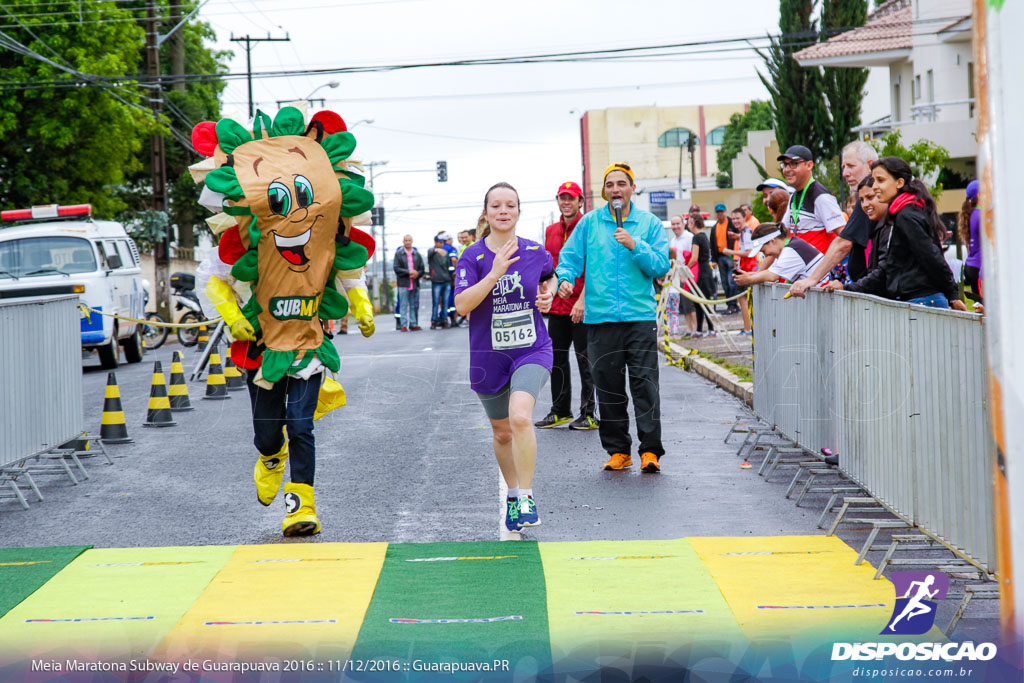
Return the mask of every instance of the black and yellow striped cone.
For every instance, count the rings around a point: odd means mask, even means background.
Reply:
[[[120,399],[120,395],[115,372],[109,372],[101,421],[101,427],[100,434],[102,443],[107,444],[133,443],[133,439],[129,437]]]
[[[207,326],[202,324],[199,329],[197,340],[196,350],[200,352],[205,351],[209,339]]]
[[[168,389],[170,408],[172,412],[181,412],[190,411],[194,409],[191,405],[187,387],[187,383],[184,375],[182,354],[178,351],[175,351],[173,356],[170,382]]]
[[[236,391],[246,389],[246,382],[245,377],[233,362],[229,353],[226,357],[224,369],[224,375],[226,382],[226,387],[228,391]]]
[[[217,400],[231,398],[228,394],[225,377],[221,363],[220,355],[216,350],[210,354],[209,360],[206,393],[203,399]]]
[[[151,393],[148,408],[147,418],[143,425],[149,427],[164,427],[177,425],[172,419],[167,387],[160,361],[155,361],[154,366],[154,371],[151,388]]]

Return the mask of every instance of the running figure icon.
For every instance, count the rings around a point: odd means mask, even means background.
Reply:
[[[922,601],[933,598],[939,593],[938,588],[929,591],[935,580],[933,575],[929,575],[922,581],[915,581],[911,582],[904,597],[909,599],[901,613],[888,625],[887,630],[895,633],[895,625],[906,616],[907,622],[914,617],[931,613],[934,608]],[[916,586],[916,592],[911,598],[911,593],[915,591]]]

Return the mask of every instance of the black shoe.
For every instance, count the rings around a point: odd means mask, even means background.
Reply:
[[[542,429],[550,428],[566,424],[572,420],[572,415],[560,416],[553,412],[550,412],[547,416],[535,423],[535,427]]]
[[[591,415],[581,415],[581,416],[569,424],[568,428],[572,430],[593,430],[599,428],[599,422]]]

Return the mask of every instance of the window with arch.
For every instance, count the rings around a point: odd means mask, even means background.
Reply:
[[[723,144],[726,130],[726,126],[720,126],[707,133],[706,138],[706,145],[711,146],[719,146]]]
[[[687,141],[691,133],[690,129],[678,127],[667,130],[659,137],[658,146],[663,148],[674,147],[687,147]],[[694,144],[699,146],[700,142],[699,136],[694,133]]]

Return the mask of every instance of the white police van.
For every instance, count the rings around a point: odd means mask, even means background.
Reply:
[[[119,222],[92,220],[90,205],[61,206],[52,205],[0,212],[0,298],[6,299],[53,294],[78,293],[83,304],[99,311],[139,319],[144,317],[144,296],[139,255],[136,245]],[[142,330],[139,325],[94,313],[87,315],[83,312],[81,322],[82,348],[97,351],[103,368],[116,368],[119,362],[119,348],[123,346],[127,362],[140,362],[143,354]]]

